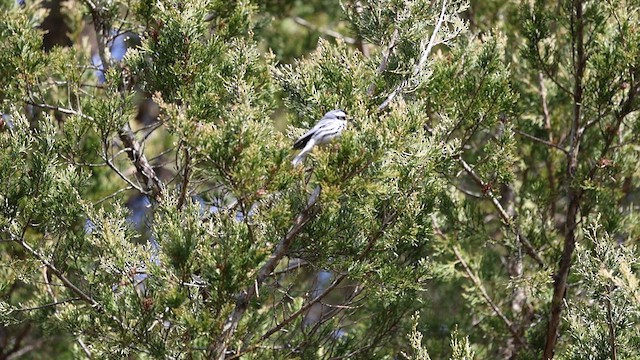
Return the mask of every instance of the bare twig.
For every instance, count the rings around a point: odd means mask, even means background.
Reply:
[[[120,129],[119,137],[127,151],[129,158],[135,167],[140,178],[142,179],[146,189],[140,190],[138,186],[129,181],[125,180],[132,186],[142,193],[150,193],[155,200],[160,200],[164,192],[164,185],[143,153],[140,143],[136,139],[128,123]],[[87,7],[92,17],[98,48],[97,52],[102,62],[102,67],[101,71],[106,72],[111,65],[107,57],[105,37],[108,37],[109,27],[102,15],[101,10],[96,3],[91,0],[82,0]],[[111,168],[122,176],[113,164],[109,164]]]
[[[423,69],[432,50],[432,49],[436,44],[436,38],[442,24],[445,18],[445,16],[447,1],[443,0],[442,2],[442,6],[440,15],[435,27],[432,33],[428,44],[426,48],[422,53],[421,57],[418,64],[414,70],[414,75],[416,75]]]
[[[103,202],[112,198],[123,192],[134,189],[132,186],[127,186],[125,187],[120,189],[111,194],[104,197],[93,203],[93,206],[96,206]]]
[[[359,43],[356,39],[346,36],[340,33],[330,29],[324,28],[319,27],[308,21],[300,17],[296,16],[297,17],[293,17],[293,21],[297,24],[309,29],[329,36],[334,38],[343,40],[346,43],[353,45]]]
[[[66,300],[55,301],[55,302],[42,305],[34,307],[16,309],[13,311],[19,312],[30,311],[44,309],[50,307],[52,307],[70,302],[81,300],[81,298],[77,297],[73,297],[75,298],[64,299]]]
[[[92,357],[92,355],[89,349],[84,342],[80,337],[77,337],[76,340],[84,352],[87,357],[87,358],[91,359]]]
[[[504,322],[510,332],[514,337],[519,344],[527,348],[527,345],[509,319],[504,315],[500,309],[491,298],[486,291],[481,281],[477,277],[466,262],[459,251],[457,246],[454,246],[453,249],[455,255],[459,262],[463,267],[468,277],[479,291],[486,302],[492,309],[495,314]]]
[[[567,150],[556,144],[551,142],[531,135],[521,131],[517,129],[512,130],[517,134],[531,140],[545,145],[552,148],[556,149],[560,151],[566,155],[569,153]]]
[[[77,111],[76,110],[64,108],[47,104],[43,103],[38,103],[31,101],[24,101],[28,104],[39,108],[56,111],[67,115],[73,115],[80,116],[87,119],[92,120],[94,120],[92,118]]]
[[[276,277],[294,270],[300,269],[303,267],[310,265],[309,262],[306,261],[302,259],[294,259],[292,264],[283,269],[278,271],[275,271],[270,275]]]
[[[132,188],[138,191],[143,194],[148,194],[150,193],[143,189],[140,185],[136,184],[123,173],[120,170],[114,163],[110,161],[106,155],[105,156],[105,160],[108,166],[124,181]]]
[[[328,286],[319,294],[309,301],[299,309],[293,313],[288,317],[272,328],[267,331],[260,337],[260,341],[264,341],[272,335],[280,330],[293,321],[299,316],[309,310],[313,305],[317,303],[332,291],[346,278],[347,274],[345,273],[340,275]]]
[[[292,322],[298,317],[308,311],[312,306],[320,301],[332,291],[347,277],[348,273],[343,273],[336,277],[330,285],[325,288],[322,292],[310,300],[299,309],[290,315],[275,326],[264,333],[260,338],[260,342],[265,340]],[[394,223],[397,218],[398,213],[394,211],[386,216],[377,230],[370,235],[367,246],[354,260],[356,262],[363,260],[372,250],[376,243],[384,233],[388,226]],[[257,344],[227,359],[229,360],[239,358],[242,356],[257,349]],[[354,292],[353,297],[357,296],[363,288],[361,288]],[[322,319],[326,321],[328,319]]]
[[[462,157],[458,157],[458,160],[467,173],[474,181],[479,186],[483,189],[488,189],[485,193],[487,197],[488,197],[507,227],[516,235],[517,240],[521,242],[525,249],[526,253],[542,267],[544,263],[542,259],[525,236],[521,234],[519,227],[507,213],[491,190],[487,185],[475,172],[471,167]]]

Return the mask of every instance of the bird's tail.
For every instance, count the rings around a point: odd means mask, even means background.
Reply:
[[[305,159],[307,155],[313,148],[315,144],[315,143],[314,139],[310,139],[305,146],[296,157],[292,160],[292,164],[294,167],[297,166],[302,163]]]
[[[294,167],[297,166],[303,162],[306,157],[307,153],[308,152],[302,151],[292,160],[292,164]]]

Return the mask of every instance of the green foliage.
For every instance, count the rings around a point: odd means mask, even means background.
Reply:
[[[640,311],[638,304],[640,293],[637,274],[638,262],[635,249],[612,239],[599,223],[595,222],[585,229],[585,237],[589,242],[577,249],[576,274],[585,285],[583,298],[575,299],[567,314],[569,322],[568,334],[572,340],[562,357],[568,359],[579,359],[584,358],[607,359],[614,350],[620,358],[634,358],[637,354],[637,345],[640,340],[640,333],[637,325],[639,321]]]
[[[187,358],[412,359],[538,359],[544,350],[564,359],[639,358],[638,221],[637,203],[639,110],[640,4],[633,2],[558,1],[362,1],[157,1],[65,1],[61,9],[72,48],[52,47],[44,37],[57,4],[0,2],[0,262],[0,358],[30,351],[33,358]],[[291,166],[291,143],[332,109],[342,109],[349,115],[349,124],[338,141],[315,148],[300,167]]]
[[[38,77],[42,76],[47,62],[47,57],[41,51],[33,51],[42,47],[42,41],[41,32],[35,28],[47,12],[35,6],[29,6],[26,10],[19,12],[14,9],[3,10],[4,18],[0,28],[0,66],[0,76],[3,80],[0,84],[0,98],[3,110],[7,111],[7,105],[19,99],[16,95],[35,85]]]

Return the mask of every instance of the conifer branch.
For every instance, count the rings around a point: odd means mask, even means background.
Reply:
[[[35,258],[61,281],[65,287],[77,295],[79,299],[87,303],[97,312],[108,317],[112,321],[118,325],[122,329],[126,328],[124,324],[119,319],[112,315],[107,314],[107,313],[102,305],[68,279],[59,269],[35,249],[32,247],[22,238],[15,237],[14,235],[10,234],[11,238],[23,248],[28,253]]]
[[[419,61],[414,68],[412,77],[416,77],[422,72],[428,58],[434,46],[438,44],[436,41],[437,35],[445,19],[446,15],[447,0],[442,0],[442,6],[440,14],[429,40],[424,50],[423,50]],[[387,108],[393,99],[409,85],[409,79],[405,79],[395,88],[379,106],[377,110],[381,111]]]
[[[267,339],[306,312],[315,304],[319,302],[338,286],[348,275],[348,273],[342,273],[328,286],[319,294],[310,300],[297,310],[275,326],[264,333],[260,338],[258,343]],[[397,218],[398,213],[394,211],[386,216],[383,220],[380,226],[369,238],[366,248],[355,258],[355,262],[361,261],[369,255],[375,245],[389,225],[393,224]],[[244,355],[257,349],[260,345],[255,345],[229,358],[229,360],[239,358]],[[350,297],[352,299],[365,288],[361,287]],[[218,357],[219,360],[225,359]],[[325,317],[323,321],[328,320]],[[335,311],[332,316],[336,314]]]
[[[52,307],[63,304],[80,300],[83,300],[79,297],[72,297],[74,298],[70,298],[62,300],[56,301],[42,305],[33,307],[15,309],[15,311],[20,312],[38,310],[47,308]]]
[[[544,262],[540,256],[525,236],[520,231],[519,227],[507,213],[488,185],[480,177],[462,157],[458,157],[458,160],[467,174],[473,179],[480,188],[486,189],[485,194],[490,200],[496,210],[497,210],[500,217],[508,228],[513,232],[517,239],[519,241],[523,244],[525,251],[540,267],[544,267]]]
[[[138,190],[143,193],[149,193],[157,202],[161,199],[164,192],[164,185],[147,159],[143,152],[143,148],[137,140],[130,126],[128,120],[125,125],[119,130],[119,137],[125,148],[129,149],[126,153],[136,169],[139,177],[143,180],[146,188],[142,191]],[[106,53],[106,41],[105,36],[108,29],[103,18],[98,5],[90,0],[83,0],[84,4],[88,7],[92,17],[98,50],[98,55],[102,63],[102,70],[105,74],[110,67],[110,63]],[[130,181],[129,184],[137,188]],[[110,167],[115,170],[115,166]]]
[[[491,298],[486,291],[482,283],[474,273],[469,266],[465,261],[460,252],[457,246],[454,246],[453,249],[455,255],[459,262],[463,267],[467,276],[472,282],[479,291],[486,302],[492,309],[495,314],[503,321],[507,328],[519,344],[525,347],[528,346],[511,322],[504,314]]]
[[[607,321],[607,325],[609,332],[609,341],[611,349],[611,360],[616,360],[617,358],[616,335],[615,326],[613,322],[612,309],[611,301],[608,297],[605,300],[606,305]],[[607,294],[611,296],[611,293]]]
[[[554,143],[550,113],[548,108],[547,95],[547,90],[544,81],[544,74],[539,71],[538,77],[540,97],[545,129],[548,137],[547,141],[552,144]],[[552,158],[549,156],[545,158],[545,162],[550,189],[556,189],[556,185],[555,174],[553,166]],[[552,220],[555,215],[556,209],[556,195],[552,193],[549,202],[549,216]]]
[[[307,205],[305,208],[296,218],[293,225],[284,237],[278,244],[265,264],[259,270],[254,282],[250,285],[237,296],[235,307],[225,323],[223,330],[217,341],[212,342],[209,351],[209,358],[221,360],[225,359],[228,346],[238,325],[245,313],[250,302],[257,293],[258,289],[263,283],[272,273],[281,259],[285,256],[290,246],[293,241],[306,225],[315,215],[314,209],[320,194],[321,189],[318,185],[309,197]]]

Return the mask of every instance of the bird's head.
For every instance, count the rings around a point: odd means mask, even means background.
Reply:
[[[348,118],[346,114],[343,110],[337,109],[336,110],[332,110],[328,112],[324,115],[324,118],[331,118],[340,120],[344,121],[348,120]]]

